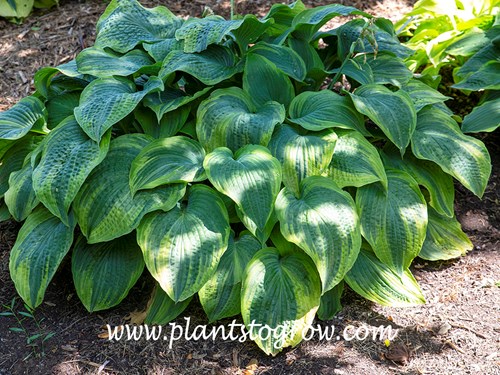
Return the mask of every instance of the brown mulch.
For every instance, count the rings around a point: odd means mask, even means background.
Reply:
[[[125,301],[118,308],[89,315],[79,301],[72,284],[70,264],[66,262],[56,275],[46,294],[45,301],[35,314],[41,322],[39,327],[29,319],[25,322],[29,334],[54,332],[54,336],[41,347],[33,349],[27,346],[24,334],[10,331],[9,327],[17,327],[13,319],[0,317],[0,375],[23,374],[340,374],[500,374],[500,290],[498,286],[500,265],[498,254],[500,243],[500,134],[496,133],[482,136],[492,155],[493,174],[484,197],[480,200],[458,185],[456,196],[457,215],[475,245],[474,250],[461,259],[445,262],[431,262],[417,261],[413,269],[427,299],[427,305],[403,309],[379,307],[349,292],[343,298],[344,308],[333,321],[321,324],[334,325],[337,331],[348,325],[371,327],[391,325],[400,331],[388,348],[380,341],[313,340],[286,351],[274,358],[266,357],[252,342],[238,343],[227,341],[177,341],[170,350],[167,342],[112,342],[98,337],[106,324],[116,325],[123,324],[130,313],[145,306],[151,290],[151,280],[145,277],[139,281]],[[60,8],[49,12],[38,11],[21,25],[14,25],[0,19],[0,110],[7,108],[32,91],[32,78],[35,71],[45,65],[56,65],[70,60],[82,49],[93,44],[95,22],[106,6],[102,0],[84,2],[62,1]],[[16,293],[8,272],[9,253],[19,227],[16,223],[0,224],[0,306],[10,302]],[[182,16],[199,15],[208,3],[218,14],[229,15],[229,1],[148,1],[143,3],[149,6],[163,4]],[[395,20],[411,6],[412,1],[340,1]],[[185,317],[191,317],[191,325],[208,323],[198,302],[194,301],[176,322],[183,325]],[[264,14],[274,1],[238,1],[238,12]],[[305,1],[310,6],[330,3],[326,1]],[[22,303],[17,299],[15,311],[22,310]]]

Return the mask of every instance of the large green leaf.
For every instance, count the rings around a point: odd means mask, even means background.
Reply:
[[[344,290],[344,282],[342,281],[333,288],[322,295],[319,308],[317,312],[317,315],[319,319],[324,321],[333,319],[337,313],[342,310],[341,298]]]
[[[274,40],[274,44],[281,44],[288,35],[294,19],[296,15],[297,15],[306,9],[306,7],[301,0],[298,0],[288,5],[277,3],[273,4],[270,10],[263,18],[264,20],[273,19],[274,23],[266,30],[266,34]]]
[[[33,96],[29,96],[22,99],[10,109],[2,112],[0,112],[0,139],[11,140],[19,139],[25,136],[28,132],[34,128],[42,128],[45,126],[47,119],[47,112],[44,105],[40,100]]]
[[[289,78],[273,64],[270,63],[266,58],[256,54],[248,54],[246,60],[245,69],[243,75],[243,88],[250,96],[255,104],[259,106],[265,105],[267,102],[272,101],[284,104],[287,108],[295,95],[294,88]]]
[[[463,133],[488,132],[494,132],[500,125],[500,94],[496,94],[498,95],[474,108],[471,113],[464,117],[461,129]]]
[[[285,118],[285,110],[283,105],[275,102],[270,102],[258,108],[254,105],[249,95],[241,89],[236,87],[225,89],[220,89],[213,92],[209,98],[202,102],[198,108],[196,128],[198,139],[208,153],[219,147],[227,147],[234,152],[243,146],[249,144],[255,144],[267,146],[271,138],[275,125],[283,122]]]
[[[350,98],[346,96],[341,96],[329,90],[323,90],[318,92],[304,92],[297,96],[292,102],[289,109],[289,120],[294,123],[299,125],[308,130],[317,131],[329,128],[336,127],[357,130],[366,135],[367,133],[364,127],[364,121],[363,116],[358,113]]]
[[[417,112],[426,106],[432,104],[443,103],[451,98],[450,97],[444,96],[438,91],[434,89],[422,82],[415,79],[411,79],[407,84],[402,87],[402,90],[406,91],[409,95],[412,101]]]
[[[363,248],[360,253],[354,265],[348,273],[345,278],[346,283],[357,293],[369,300],[385,306],[402,307],[418,305],[425,303],[425,299],[417,282],[409,270],[406,269],[401,275],[396,272],[378,259],[372,251]]]
[[[105,51],[95,47],[91,47],[80,52],[76,58],[77,68],[80,73],[87,74],[97,77],[102,78],[114,76],[126,76],[134,74],[145,66],[149,66],[155,63],[146,52],[139,50],[133,50],[123,55]]]
[[[73,116],[74,112],[74,108],[78,107],[81,93],[82,92],[64,92],[58,95],[52,97],[45,103],[48,113],[48,128],[53,129],[69,116]]]
[[[428,219],[427,234],[421,250],[418,256],[421,258],[432,261],[441,260],[447,260],[459,257],[465,255],[468,251],[473,249],[473,245],[467,236],[462,230],[460,224],[455,217],[448,217],[441,215],[431,208],[428,209]]]
[[[73,203],[73,207],[81,229],[90,244],[107,241],[120,237],[133,231],[139,224],[144,214],[157,210],[169,211],[183,196],[185,192],[185,184],[177,184],[137,193],[133,196],[129,186],[129,176],[132,163],[142,149],[151,142],[151,138],[141,134],[131,134],[121,136],[111,141],[109,152],[104,160],[92,171],[81,188]]]
[[[359,220],[355,204],[352,198],[348,193],[343,191],[331,180],[325,177],[315,177],[304,178],[300,186],[300,196],[296,197],[293,192],[286,188],[281,191],[276,201],[275,207],[282,234],[290,242],[294,243],[304,250],[313,260],[319,272],[322,282],[322,288],[323,294],[331,289],[341,281],[346,273],[354,264],[361,245],[361,238]]]
[[[376,147],[371,144],[363,135],[356,131],[346,130],[337,130],[336,132],[338,137],[333,156],[328,168],[328,174],[335,182],[339,187],[352,186],[358,187],[379,181],[385,186],[387,186],[387,179],[385,170]]]
[[[264,57],[276,66],[277,68],[290,77],[298,81],[303,81],[305,78],[307,73],[305,64],[301,57],[292,49],[285,46],[271,44],[263,42],[260,42],[251,47],[248,54],[255,54]]]
[[[178,316],[187,308],[193,297],[191,297],[183,301],[177,302],[173,301],[158,284],[156,284],[150,301],[147,308],[144,323],[147,324],[164,325],[175,319]]]
[[[182,301],[194,295],[212,276],[215,272],[220,259],[228,245],[230,228],[226,209],[221,199],[214,190],[205,185],[198,184],[191,187],[189,192],[187,205],[177,206],[167,212],[156,212],[146,216],[142,221],[137,232],[137,240],[142,250],[147,268],[170,298],[176,302]]]
[[[175,183],[187,183],[201,181],[206,179],[203,167],[203,163],[205,156],[205,152],[199,143],[189,138],[182,136],[175,136],[155,140],[142,149],[141,151],[133,161],[130,171],[130,187],[133,195],[139,190],[155,188],[159,186]]]
[[[163,82],[155,77],[151,77],[144,87],[143,91],[137,91],[133,82],[123,78],[102,78],[94,80],[84,89],[81,95],[79,107],[75,108],[74,113],[77,121],[88,136],[97,142],[99,142],[108,129],[132,112],[139,102],[149,93],[163,88]]]
[[[34,4],[34,0],[8,0],[0,2],[0,17],[11,18],[23,18],[27,17],[30,13],[32,9]]]
[[[162,67],[159,73],[159,77],[164,79],[177,71],[181,71],[194,77],[207,85],[214,85],[230,78],[237,73],[241,71],[242,66],[238,64],[237,56],[227,47],[214,45],[199,53],[188,53],[178,50],[171,51],[163,62]]]
[[[27,219],[20,231],[10,254],[9,268],[11,277],[14,282],[17,292],[28,306],[35,308],[41,304],[47,287],[63,259],[69,250],[73,241],[73,233],[76,223],[71,215],[68,227],[43,207],[38,207]]]
[[[465,80],[461,81],[457,84],[451,86],[456,89],[477,91],[482,90],[500,90],[500,61],[489,61],[477,71],[468,76]]]
[[[154,138],[167,138],[176,135],[182,130],[185,125],[190,113],[190,105],[186,105],[168,112],[158,121],[156,114],[151,110],[142,106],[138,106],[134,112],[134,119],[138,122],[144,133]]]
[[[151,43],[143,43],[143,48],[154,58],[156,62],[162,62],[166,58],[169,53],[175,50],[183,50],[183,42],[178,40],[174,38],[168,38],[159,42]]]
[[[208,317],[210,322],[213,322],[225,318],[234,316],[239,314],[241,310],[241,283],[245,268],[257,251],[261,250],[261,245],[259,241],[249,233],[243,232],[236,241],[231,234],[228,247],[221,258],[216,272],[200,290],[198,293],[203,308]]]
[[[388,169],[386,173],[388,180],[388,186],[387,190],[376,184],[367,185],[357,189],[356,202],[358,206],[361,220],[361,231],[364,237],[370,244],[379,259],[390,268],[401,276],[421,250],[426,234],[427,220],[427,208],[425,200],[415,180],[404,171]]]
[[[373,76],[373,83],[378,84],[390,84],[397,87],[401,87],[409,82],[413,75],[411,71],[406,66],[403,60],[389,53],[382,52],[376,55],[372,54],[363,54],[354,58],[362,67],[368,65],[369,67],[369,71]]]
[[[454,217],[454,206],[455,190],[452,177],[443,171],[436,163],[424,160],[417,159],[412,154],[406,154],[403,160],[395,148],[386,146],[382,154],[385,166],[390,168],[403,170],[408,173],[416,180],[418,184],[425,187],[429,193],[429,204],[433,207],[440,213],[449,217]]]
[[[381,85],[375,84],[370,84],[359,87],[354,93],[350,95],[357,110],[370,118],[374,123],[378,125],[389,139],[399,148],[402,155],[409,144],[416,126],[416,111],[414,106],[410,97],[406,92],[401,90],[394,92]]]
[[[267,148],[255,145],[248,145],[238,150],[235,154],[228,148],[218,148],[206,156],[204,164],[209,180],[218,191],[230,197],[243,213],[242,220],[245,226],[263,243],[268,239],[265,233],[265,227],[271,217],[274,207],[274,203],[281,187],[281,166],[279,161],[271,155]]]
[[[100,48],[108,47],[118,52],[125,53],[132,49],[138,44],[142,42],[157,42],[174,36],[175,30],[179,28],[182,23],[182,19],[176,17],[166,8],[162,6],[151,9],[145,8],[135,0],[113,0],[100,18],[97,24],[97,36],[95,45]]]
[[[45,98],[49,98],[52,84],[58,74],[62,74],[62,76],[69,77],[78,77],[82,75],[77,71],[77,66],[75,60],[71,60],[70,62],[60,65],[56,67],[45,67],[40,69],[35,73],[34,78],[34,85],[36,89],[36,92]]]
[[[42,146],[41,157],[33,172],[33,188],[38,198],[49,210],[54,215],[61,219],[63,223],[68,224],[68,212],[73,201],[85,180],[93,169],[102,162],[108,152],[110,140],[110,131],[103,138],[99,144],[88,137],[75,120],[73,116],[66,119],[46,137]]]
[[[18,171],[10,173],[9,182],[9,188],[5,193],[4,200],[13,218],[17,221],[24,221],[37,205],[39,201],[33,189],[32,180],[33,169],[31,163],[28,162]]]
[[[110,241],[92,245],[88,245],[85,238],[81,236],[75,244],[72,254],[72,271],[75,288],[78,296],[88,311],[93,312],[108,309],[119,304],[127,295],[142,273],[144,268],[144,263],[141,251],[133,234]]]
[[[337,139],[336,134],[330,129],[320,132],[303,135],[296,129],[289,125],[280,125],[277,128],[269,144],[269,148],[271,152],[282,164],[283,178],[284,185],[298,195],[300,182],[307,177],[322,175],[327,169],[333,155]]]
[[[412,139],[412,151],[417,158],[430,160],[436,163],[447,173],[453,176],[467,188],[479,197],[483,196],[491,171],[491,161],[488,151],[482,142],[472,137],[463,134],[456,123],[450,116],[435,108],[425,108],[418,113],[417,127]]]

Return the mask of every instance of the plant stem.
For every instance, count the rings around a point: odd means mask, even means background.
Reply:
[[[232,21],[234,19],[235,11],[235,0],[230,0],[230,17]]]

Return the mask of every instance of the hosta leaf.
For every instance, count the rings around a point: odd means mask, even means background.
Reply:
[[[409,270],[406,269],[401,275],[383,263],[369,250],[362,249],[354,265],[348,273],[345,278],[346,283],[357,293],[369,300],[385,306],[402,307],[418,305],[425,303],[425,299],[417,282]]]
[[[274,20],[268,19],[259,19],[254,15],[248,14],[244,16],[243,21],[240,27],[231,31],[230,35],[233,37],[240,48],[241,51],[246,51],[249,45],[255,43],[259,38],[274,22]]]
[[[139,102],[149,93],[163,88],[163,83],[157,77],[153,77],[145,84],[143,91],[136,91],[135,85],[131,81],[121,78],[103,78],[97,79],[90,83],[84,90],[81,95],[79,107],[75,108],[74,113],[77,121],[88,136],[99,143],[106,131],[119,121],[132,112]]]
[[[111,142],[109,151],[106,157],[92,172],[86,180],[74,201],[73,206],[80,228],[90,244],[107,241],[117,238],[129,233],[137,227],[145,214],[157,210],[169,211],[183,197],[185,190],[184,184],[175,184],[149,191],[139,192],[133,196],[129,186],[129,177],[131,164],[143,148],[151,142],[151,138],[141,134],[122,135]]]
[[[328,168],[328,174],[335,182],[339,187],[352,186],[358,187],[379,181],[385,186],[387,186],[387,179],[384,167],[377,150],[363,135],[356,131],[348,130],[336,130],[338,138],[334,153]]]
[[[455,190],[452,177],[443,171],[438,165],[433,162],[417,159],[413,155],[409,154],[402,159],[395,148],[385,147],[382,156],[386,167],[403,170],[408,173],[416,180],[418,184],[425,187],[429,193],[430,198],[429,201],[430,206],[434,207],[438,212],[449,217],[454,217],[454,206]]]
[[[3,200],[4,199],[0,200],[0,223],[9,220],[11,217],[11,215],[8,208]]]
[[[282,234],[288,241],[294,243],[304,250],[313,260],[321,276],[323,294],[331,289],[341,281],[356,259],[361,245],[361,238],[359,220],[355,204],[351,196],[337,187],[336,183],[325,177],[308,177],[301,182],[300,196],[297,198],[289,189],[285,188],[280,192],[275,204],[276,214],[279,220]]]
[[[158,139],[145,146],[133,161],[130,171],[130,187],[133,194],[142,189],[152,189],[162,185],[177,183],[184,183],[200,181],[206,179],[203,167],[203,161],[205,157],[205,151],[198,142],[183,136],[174,136],[174,137]]]
[[[148,305],[146,317],[144,321],[145,324],[164,325],[175,319],[178,316],[185,310],[191,301],[192,297],[176,303],[164,292],[158,284],[156,284],[151,299],[150,304]]]
[[[42,146],[41,158],[33,173],[33,188],[38,198],[48,209],[64,223],[68,224],[68,212],[73,201],[85,180],[93,169],[104,159],[109,149],[110,133],[107,133],[99,144],[88,137],[75,120],[73,116],[66,119],[46,137]]]
[[[499,96],[490,100],[486,101],[482,104],[474,108],[471,113],[464,117],[461,129],[463,133],[488,132],[494,132],[500,125],[500,94]]]
[[[274,248],[265,248],[256,253],[246,268],[242,282],[241,301],[241,314],[249,332],[255,339],[256,344],[267,354],[275,355],[285,347],[294,346],[300,342],[312,323],[320,301],[321,289],[319,277],[313,263],[303,252],[296,252],[284,255]],[[267,329],[259,329],[263,326],[267,326]]]
[[[269,63],[269,60],[259,55],[253,54],[248,54],[246,60],[245,69],[243,75],[243,88],[250,96],[256,105],[261,106],[270,101],[274,101],[283,104],[287,107],[290,103],[295,95],[293,86],[289,78],[275,66]]]
[[[144,132],[146,134],[155,138],[167,138],[175,135],[180,132],[186,123],[187,120],[190,113],[190,105],[185,105],[167,113],[158,121],[157,116],[154,112],[144,107],[140,106],[134,111],[134,117],[140,125]]]
[[[293,20],[292,27],[294,36],[308,41],[312,39],[315,33],[326,23],[331,19],[338,16],[359,15],[369,18],[372,16],[353,7],[341,5],[342,4],[331,4],[329,5],[319,6],[305,10],[298,14]]]
[[[145,217],[138,228],[137,239],[142,250],[147,268],[170,298],[176,302],[182,301],[194,295],[212,276],[215,272],[220,259],[228,245],[230,228],[226,209],[221,199],[215,191],[204,185],[198,184],[190,188],[187,206],[175,207],[168,212],[156,212]]]
[[[198,293],[203,308],[208,317],[210,322],[213,322],[225,318],[234,316],[239,314],[241,310],[241,283],[246,266],[258,250],[262,249],[259,241],[249,233],[244,233],[236,240],[230,235],[228,247],[221,258],[216,272],[200,290]]]
[[[334,127],[359,130],[362,134],[368,134],[364,128],[364,121],[363,116],[358,113],[350,98],[346,96],[341,96],[329,90],[323,90],[318,92],[304,92],[297,96],[292,102],[289,109],[289,120],[294,123],[299,125],[308,130],[317,131]]]
[[[477,71],[470,75],[464,80],[452,86],[452,87],[456,89],[477,91],[480,90],[500,90],[500,80],[499,76],[500,68],[500,61],[489,61]]]
[[[366,63],[370,68],[369,70],[373,76],[373,83],[380,84],[390,84],[400,88],[407,83],[413,76],[412,72],[408,69],[402,59],[399,58],[388,53],[381,53],[376,55],[373,54],[361,55],[355,59],[360,63],[366,61]]]
[[[237,205],[244,215],[241,219],[245,225],[263,244],[266,240],[265,228],[270,218],[274,208],[274,202],[280,190],[281,184],[281,167],[279,161],[271,155],[265,146],[247,145],[237,151],[234,155],[229,148],[218,148],[206,156],[204,164],[209,180],[218,191],[230,197]]]
[[[381,85],[375,84],[370,84],[359,87],[354,93],[350,95],[357,110],[368,117],[381,128],[385,135],[399,148],[402,156],[409,143],[416,126],[416,112],[411,99],[407,93],[401,90],[394,92]]]
[[[108,309],[119,304],[124,299],[143,272],[144,264],[142,253],[133,234],[110,241],[92,245],[88,245],[85,238],[81,236],[75,244],[72,254],[72,271],[75,288],[78,296],[87,310],[91,312]]]
[[[168,38],[159,42],[151,43],[144,43],[143,47],[149,54],[149,55],[153,57],[156,62],[162,62],[167,56],[170,52],[177,50],[183,50],[183,42],[178,40],[174,38]]]
[[[176,17],[166,8],[162,6],[151,9],[144,8],[136,0],[113,0],[99,20],[97,24],[97,35],[95,45],[102,49],[108,47],[118,52],[124,53],[129,51],[142,42],[156,42],[164,39],[173,37],[176,29],[178,29],[182,23],[181,19]]]
[[[230,78],[237,73],[241,71],[241,65],[239,65],[236,55],[228,48],[223,46],[215,45],[199,53],[187,53],[177,50],[170,52],[163,62],[162,67],[159,73],[159,77],[164,79],[171,74],[177,71],[181,71],[194,77],[207,85],[214,85]]]
[[[24,221],[36,206],[39,202],[33,189],[32,182],[32,178],[33,170],[30,162],[28,162],[18,171],[11,173],[9,179],[9,188],[5,193],[4,200],[13,218],[17,221]]]
[[[197,116],[196,131],[199,141],[208,153],[219,147],[229,147],[233,152],[247,144],[256,144],[267,146],[272,135],[275,125],[283,122],[285,118],[285,110],[283,105],[275,102],[270,102],[256,109],[248,94],[239,88],[233,87],[226,89],[220,89],[213,92],[208,99],[202,102],[198,108]]]
[[[266,34],[275,39],[274,44],[280,44],[287,37],[291,30],[290,31],[295,16],[307,9],[306,8],[302,1],[298,0],[288,5],[277,3],[273,4],[269,12],[263,18],[264,20],[273,19],[274,23],[266,30]]]
[[[88,74],[97,77],[102,78],[114,76],[127,76],[135,73],[145,66],[149,66],[154,64],[154,62],[147,53],[140,50],[133,50],[121,56],[118,54],[102,50],[95,47],[91,47],[80,52],[76,58],[77,67],[79,72],[83,74]]]
[[[356,202],[359,208],[361,223],[361,231],[364,237],[370,244],[379,259],[398,274],[402,275],[420,251],[426,234],[427,220],[427,208],[425,200],[415,180],[408,174],[402,171],[387,169],[388,186],[387,190],[376,184],[367,185],[357,189]]]
[[[411,79],[407,84],[402,87],[402,90],[406,91],[409,95],[412,101],[417,112],[426,106],[432,104],[443,103],[451,98],[450,97],[444,96],[440,92],[421,82],[415,79]]]
[[[286,187],[292,191],[298,194],[300,182],[307,177],[322,175],[327,169],[333,154],[337,139],[336,134],[331,130],[327,130],[320,132],[303,135],[296,129],[288,125],[280,125],[277,128],[268,146],[271,152],[282,164],[283,178],[283,182]]]
[[[73,116],[75,107],[78,107],[80,98],[81,92],[66,92],[50,98],[46,103],[46,107],[48,112],[48,128],[53,129],[69,116]]]
[[[320,305],[318,310],[317,315],[319,319],[324,321],[333,319],[337,313],[342,310],[341,297],[343,293],[344,289],[344,282],[342,281],[333,288],[322,295]]]
[[[21,229],[10,253],[9,270],[17,291],[27,305],[31,308],[35,308],[41,304],[47,287],[73,242],[73,233],[75,226],[75,221],[71,215],[68,227],[43,207],[38,207],[27,219]]]
[[[264,42],[260,42],[250,48],[249,53],[261,56],[273,63],[277,68],[290,77],[298,81],[303,81],[305,78],[307,73],[305,64],[300,55],[290,48],[283,46],[273,44],[269,44]]]
[[[479,197],[483,196],[491,171],[491,161],[488,151],[482,142],[472,137],[463,134],[454,120],[446,114],[435,108],[425,108],[419,112],[416,129],[412,141],[412,151],[417,158],[430,160],[436,163],[447,173],[453,176],[467,188]]]
[[[10,109],[2,112],[0,112],[0,139],[11,140],[19,139],[25,136],[33,127],[38,128],[42,128],[46,124],[47,116],[47,112],[44,105],[40,100],[33,96],[29,96],[22,99]]]
[[[34,75],[34,85],[37,92],[45,98],[49,98],[49,93],[50,87],[55,76],[61,73],[63,76],[70,77],[77,77],[82,75],[77,71],[77,66],[75,60],[71,60],[70,62],[63,64],[56,67],[45,67],[38,70]]]
[[[34,4],[34,0],[8,0],[0,2],[0,11],[1,17],[10,18],[19,18],[21,19],[26,17],[30,14]]]
[[[447,260],[459,257],[465,255],[468,251],[473,249],[473,245],[467,236],[462,230],[460,224],[455,217],[451,217],[442,216],[433,209],[429,207],[428,214],[429,220],[427,228],[427,234],[421,250],[418,256],[421,258],[432,261],[441,260]]]
[[[211,86],[196,92],[192,95],[190,95],[179,89],[170,87],[166,87],[162,92],[155,92],[147,95],[144,100],[144,105],[152,109],[156,113],[158,121],[161,121],[165,114],[173,111],[201,97],[211,90]]]
[[[478,73],[489,63],[498,63],[498,57],[500,53],[500,45],[492,43],[482,48],[481,50],[468,59],[456,73],[454,73],[459,80],[463,80],[473,74]],[[498,82],[498,77],[491,77],[495,79],[490,82]],[[493,64],[488,69],[492,68],[497,64]]]

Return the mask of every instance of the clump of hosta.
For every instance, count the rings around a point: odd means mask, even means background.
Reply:
[[[262,20],[252,15],[228,20],[215,16],[182,20],[163,7],[147,9],[132,0],[113,0],[98,22],[96,45],[81,52],[73,62],[53,68],[43,68],[35,74],[36,93],[0,115],[1,160],[0,183],[3,216],[25,221],[10,256],[10,271],[18,292],[31,308],[40,305],[47,287],[64,257],[70,256],[77,295],[89,311],[107,309],[120,303],[146,268],[158,283],[145,322],[165,323],[179,315],[196,293],[210,321],[241,314],[246,324],[254,323],[282,329],[286,338],[259,338],[256,343],[268,353],[275,354],[285,347],[296,345],[315,317],[330,319],[338,311],[344,282],[362,296],[384,305],[403,306],[424,303],[424,297],[409,270],[413,258],[448,259],[463,255],[472,246],[454,216],[454,177],[479,197],[483,194],[491,170],[489,156],[482,142],[462,134],[443,102],[448,99],[415,78],[401,60],[413,52],[399,43],[389,20],[374,18],[349,6],[335,5],[306,9],[302,3],[275,5]],[[343,15],[361,16],[335,29],[319,31],[329,19]]]

